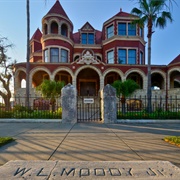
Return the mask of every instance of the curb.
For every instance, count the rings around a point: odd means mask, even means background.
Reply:
[[[168,123],[166,124],[175,123],[180,123],[180,120],[173,120],[175,119],[169,120],[171,119],[167,120],[165,119],[159,120],[143,119],[140,120],[128,119],[117,119],[117,122],[113,124],[123,124],[128,123],[128,124],[132,123],[136,124],[151,123],[161,123],[165,124]],[[0,119],[0,123],[62,123],[62,119]]]
[[[173,120],[167,119],[158,120],[144,119],[138,120],[126,119],[120,120],[122,119],[117,119],[117,123],[119,124],[124,123],[139,123],[139,124],[143,123],[141,124],[146,123],[161,123],[165,124],[168,123],[166,124],[171,123],[180,123],[180,120],[176,120],[172,119]]]
[[[0,119],[0,123],[53,123],[51,122],[56,123],[61,123],[62,121],[62,119]]]

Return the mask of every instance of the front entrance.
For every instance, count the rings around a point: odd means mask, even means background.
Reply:
[[[100,97],[98,96],[78,96],[77,101],[77,122],[100,122],[101,120],[101,116]]]

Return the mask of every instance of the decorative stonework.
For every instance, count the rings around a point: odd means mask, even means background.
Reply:
[[[92,54],[88,51],[86,51],[86,52],[83,56],[82,54],[82,58],[76,63],[79,64],[88,64],[86,65],[93,64],[99,64],[99,63]]]

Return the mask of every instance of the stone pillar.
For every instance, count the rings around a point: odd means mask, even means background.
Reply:
[[[77,121],[77,94],[76,90],[73,85],[72,86],[69,82],[69,84],[62,88],[61,94],[62,108],[62,123],[76,123]]]
[[[117,103],[116,92],[115,87],[114,89],[111,85],[107,84],[101,92],[102,102],[101,100],[102,104],[101,105],[102,119],[104,122],[105,123],[116,123],[117,121]]]

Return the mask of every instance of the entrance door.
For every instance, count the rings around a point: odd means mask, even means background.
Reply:
[[[96,94],[96,82],[82,82],[84,81],[80,82],[80,95],[83,96],[95,96]]]
[[[101,111],[100,104],[100,97],[98,96],[78,96],[77,105],[77,122],[96,122],[101,121],[101,116],[100,109]]]

